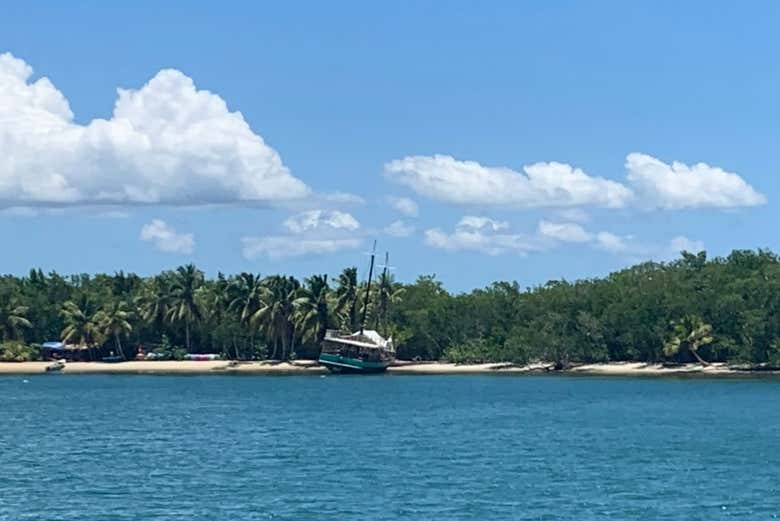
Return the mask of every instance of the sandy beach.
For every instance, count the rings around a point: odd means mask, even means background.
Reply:
[[[69,362],[59,373],[70,374],[217,374],[221,373],[242,374],[326,374],[327,370],[319,365],[314,361],[306,361],[277,363],[267,362],[249,362],[232,365],[227,361],[220,360],[216,361],[130,361],[119,363],[85,362]],[[0,362],[0,374],[25,374],[46,373],[46,367],[52,362]]]
[[[505,363],[473,364],[458,364],[439,362],[421,363],[400,361],[388,369],[389,373],[403,375],[425,374],[430,375],[475,374],[556,374],[618,376],[662,376],[691,375],[712,376],[780,374],[776,372],[757,372],[738,369],[722,364],[713,364],[706,366],[691,364],[669,367],[658,364],[649,364],[637,362],[620,362],[582,365],[560,372],[548,372],[549,364],[534,364],[521,366]],[[244,362],[236,364],[221,360],[217,361],[130,361],[121,363],[79,362],[67,363],[60,373],[69,374],[215,374],[280,375],[319,375],[328,374],[327,370],[312,360],[302,360],[290,362]],[[0,362],[0,375],[45,373],[50,362]]]

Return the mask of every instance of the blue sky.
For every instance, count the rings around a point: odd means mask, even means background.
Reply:
[[[501,279],[532,285],[551,279],[597,276],[644,259],[669,260],[683,247],[723,255],[735,248],[780,247],[774,229],[780,158],[777,154],[780,70],[775,66],[780,6],[773,2],[713,5],[705,2],[490,2],[396,2],[392,3],[332,2],[237,3],[202,5],[137,3],[131,8],[80,2],[56,7],[6,3],[0,27],[0,113],[0,234],[8,246],[0,271],[21,274],[34,266],[66,272],[131,271],[147,274],[192,261],[207,271],[309,274],[366,265],[365,251],[376,238],[380,252],[388,249],[401,281],[434,272],[450,289],[465,290]]]

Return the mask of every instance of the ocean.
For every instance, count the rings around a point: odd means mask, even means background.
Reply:
[[[642,379],[554,376],[334,376],[320,377],[47,375],[0,377],[0,520],[410,520],[529,520],[772,519],[780,515],[780,379]]]

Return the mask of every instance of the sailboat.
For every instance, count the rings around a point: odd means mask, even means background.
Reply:
[[[384,372],[395,359],[395,349],[391,338],[384,339],[377,331],[364,329],[375,260],[376,242],[371,253],[369,273],[359,331],[349,334],[342,333],[337,330],[328,330],[323,341],[318,362],[333,372],[340,373],[377,373]],[[387,270],[387,261],[383,269]]]

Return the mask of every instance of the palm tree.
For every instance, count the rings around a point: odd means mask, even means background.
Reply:
[[[241,323],[248,324],[250,317],[262,306],[261,298],[264,291],[263,282],[260,276],[244,272],[239,275],[233,282],[230,291],[232,297],[228,306],[229,311],[237,312]]]
[[[277,275],[264,279],[262,301],[261,307],[250,317],[250,325],[262,330],[268,340],[272,341],[274,346],[272,359],[277,359],[278,348],[281,344],[281,359],[285,361],[294,350],[294,343],[296,331],[294,320],[295,302],[301,285],[294,277],[286,277]]]
[[[60,312],[63,319],[64,327],[61,333],[61,340],[66,343],[71,342],[76,342],[80,345],[84,345],[89,349],[90,358],[92,358],[95,345],[99,345],[103,343],[102,331],[99,322],[100,316],[98,312],[93,311],[91,302],[86,298],[79,304],[71,300],[65,301]]]
[[[225,317],[231,302],[231,285],[229,281],[222,272],[219,272],[216,279],[213,283],[208,285],[204,297],[205,306],[208,312],[209,316],[213,318],[216,330],[211,333],[224,332]],[[225,334],[218,334],[222,341],[222,351],[226,356],[230,356],[225,342]]]
[[[231,283],[228,289],[230,296],[230,301],[228,305],[228,310],[238,315],[239,323],[244,325],[250,331],[250,342],[252,350],[254,349],[255,334],[257,330],[251,323],[251,317],[259,310],[262,305],[262,297],[265,291],[260,275],[243,272],[236,278]],[[234,339],[233,341],[236,352],[236,357],[239,358],[238,349]]]
[[[32,323],[26,318],[29,308],[20,304],[13,299],[8,298],[0,308],[0,341],[17,339],[20,335],[22,329],[27,329],[32,327]]]
[[[709,365],[706,361],[702,359],[698,352],[699,347],[712,343],[714,339],[712,335],[712,326],[706,323],[698,316],[687,315],[681,320],[673,322],[673,331],[671,337],[664,346],[664,354],[669,357],[679,354],[681,350],[687,350],[701,365]]]
[[[170,323],[183,323],[185,330],[185,344],[187,351],[191,353],[191,325],[202,318],[201,311],[196,299],[196,292],[203,282],[203,273],[192,264],[180,267],[174,272],[170,289],[171,302],[167,317]]]
[[[304,280],[305,286],[300,290],[298,298],[294,302],[296,310],[296,326],[301,333],[302,341],[312,340],[317,344],[321,343],[325,336],[329,322],[329,307],[328,302],[330,291],[326,275],[315,275]]]
[[[405,289],[396,284],[392,275],[385,269],[380,275],[377,281],[374,299],[376,311],[375,312],[375,329],[379,330],[381,325],[382,335],[387,335],[389,312],[390,306],[401,302]]]
[[[171,303],[171,295],[170,284],[167,279],[162,276],[155,276],[136,299],[135,303],[140,312],[140,315],[143,320],[153,326],[156,331],[161,332],[166,321]]]
[[[357,269],[356,267],[345,268],[338,277],[337,281],[336,296],[336,304],[335,309],[340,321],[341,328],[352,332],[358,328],[358,309],[357,302],[358,292]]]
[[[113,337],[117,349],[122,358],[126,359],[122,346],[120,338],[121,336],[129,334],[133,329],[130,323],[131,313],[127,308],[127,304],[123,301],[118,301],[108,308],[97,313],[96,319],[104,335]]]

